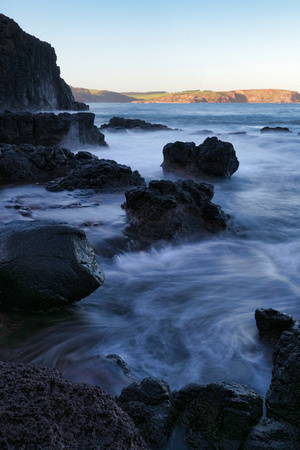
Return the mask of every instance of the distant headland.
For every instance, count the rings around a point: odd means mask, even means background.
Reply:
[[[226,91],[190,90],[170,93],[165,91],[147,92],[124,92],[120,93],[104,90],[98,90],[71,87],[73,95],[76,101],[89,103],[93,102],[102,103],[300,103],[300,93],[295,91],[276,89],[251,89]]]

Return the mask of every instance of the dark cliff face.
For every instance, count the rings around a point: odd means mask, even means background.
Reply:
[[[55,51],[50,44],[43,42],[36,38],[24,32],[12,19],[0,14],[0,110],[9,109],[17,111],[22,110],[87,110],[89,106],[75,102],[73,95],[69,87],[60,76],[60,70],[56,63],[56,56]]]

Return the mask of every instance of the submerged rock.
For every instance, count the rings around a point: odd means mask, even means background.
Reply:
[[[290,128],[285,127],[281,127],[277,126],[278,127],[271,127],[267,126],[265,127],[264,127],[259,131],[264,132],[290,132],[292,131],[288,129]]]
[[[0,448],[34,448],[57,449],[67,448],[76,450],[87,449],[126,449],[139,450],[147,448],[144,442],[129,416],[116,404],[112,396],[108,395],[98,387],[86,384],[63,380],[60,374],[55,370],[32,365],[19,365],[0,362],[0,388],[1,392],[0,423]]]
[[[0,227],[0,304],[2,309],[17,309],[37,311],[45,311],[65,307],[87,296],[99,287],[104,282],[104,273],[98,265],[92,248],[86,237],[85,233],[80,229],[61,222],[43,220],[27,222],[21,220],[11,222]]]
[[[256,325],[259,331],[259,335],[262,340],[271,342],[276,343],[280,337],[283,331],[287,331],[291,330],[294,326],[295,322],[294,318],[288,314],[280,312],[271,308],[267,309],[256,309],[255,314]]]
[[[95,114],[91,113],[62,113],[58,114],[50,113],[38,113],[24,112],[15,113],[6,111],[0,114],[0,142],[11,144],[30,144],[36,146],[42,145],[45,146],[55,146],[61,144],[62,140],[71,135],[74,142],[82,144],[102,146],[107,146],[104,136],[94,124]]]
[[[299,428],[300,420],[300,329],[283,332],[274,350],[273,357],[273,367],[271,384],[266,396],[267,416],[277,420],[287,422]],[[300,441],[300,433],[299,435],[299,443]]]
[[[237,171],[239,164],[233,145],[228,142],[224,142],[215,137],[208,138],[200,145],[196,146],[194,142],[182,142],[178,141],[174,143],[170,143],[164,146],[163,151],[164,160],[161,166],[165,172],[177,172],[198,177],[204,176],[230,178],[233,173]]]
[[[114,117],[110,119],[108,124],[102,124],[100,129],[108,129],[108,130],[112,129],[117,131],[128,130],[126,129],[134,130],[157,131],[162,131],[171,130],[170,128],[164,125],[160,124],[154,124],[138,119],[128,119],[120,117]]]
[[[173,182],[165,180],[158,181],[154,180],[149,183],[149,187],[140,187],[125,192],[126,202],[121,206],[126,210],[129,222],[129,226],[126,232],[138,238],[148,240],[169,240],[174,241],[180,239],[197,237],[208,232],[215,233],[226,229],[228,220],[230,216],[224,213],[220,206],[216,205],[210,201],[214,194],[214,189],[213,185],[205,183],[196,183],[191,180]]]

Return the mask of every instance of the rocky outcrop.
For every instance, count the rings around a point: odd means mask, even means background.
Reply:
[[[2,309],[17,309],[37,311],[44,311],[62,308],[87,296],[99,287],[104,282],[104,274],[98,265],[91,246],[82,230],[62,222],[48,221],[38,221],[26,222],[21,220],[11,222],[0,227],[0,304]]]
[[[1,397],[0,420],[0,448],[53,449],[99,449],[141,450],[147,448],[144,442],[129,416],[117,405],[111,396],[102,391],[99,387],[63,380],[59,373],[55,370],[32,365],[18,365],[0,362],[0,385]]]
[[[56,56],[55,51],[50,44],[43,42],[36,38],[26,33],[11,19],[0,13],[0,110],[10,109],[15,111],[26,110],[88,110],[88,106],[82,103],[75,102],[70,88],[60,76],[60,70],[56,62]]]
[[[256,325],[259,331],[259,335],[261,340],[266,341],[272,343],[276,343],[280,337],[283,331],[288,331],[292,330],[295,324],[295,319],[288,314],[280,312],[271,308],[267,309],[256,309],[255,314]]]
[[[80,189],[88,189],[105,190],[110,189],[114,190],[130,186],[137,186],[144,185],[145,181],[137,171],[132,171],[129,166],[119,164],[112,160],[104,159],[98,159],[98,157],[88,152],[80,152],[75,156],[76,164],[69,174],[57,183],[47,185],[48,191],[56,191]]]
[[[264,133],[269,132],[276,132],[291,133],[291,129],[290,131],[289,128],[285,127],[281,127],[277,126],[278,127],[272,127],[266,126],[261,129],[260,132]]]
[[[196,146],[194,142],[188,142],[184,143],[179,141],[165,145],[163,149],[163,154],[164,160],[161,166],[165,172],[174,172],[197,177],[217,177],[230,178],[233,173],[237,171],[239,164],[234,148],[231,143],[222,141],[215,137],[208,138],[200,145]]]
[[[22,181],[49,181],[65,175],[76,165],[76,156],[68,149],[56,147],[35,146],[28,144],[19,145],[3,144],[0,143],[0,181],[4,183]]]
[[[120,117],[114,117],[110,119],[108,124],[102,124],[100,129],[106,130],[104,129],[111,130],[120,131],[129,129],[132,130],[158,131],[167,131],[171,129],[164,125],[160,124],[154,124],[138,119],[128,119]]]
[[[299,428],[300,418],[300,329],[283,332],[275,348],[273,355],[273,367],[271,384],[266,396],[267,416],[279,421],[287,422]],[[300,430],[299,433],[299,442],[300,440]]]
[[[209,448],[226,448],[239,449],[247,437],[252,427],[258,423],[262,415],[263,400],[261,396],[245,386],[232,383],[215,383],[207,385],[190,384],[178,391],[171,391],[168,385],[163,379],[147,378],[138,383],[134,383],[123,389],[118,399],[118,403],[121,407],[132,419],[150,448],[161,448],[176,428],[181,430],[181,444],[178,437],[176,441],[178,448],[186,448],[187,444],[191,449]]]
[[[210,232],[215,233],[226,229],[229,216],[224,213],[220,206],[216,205],[210,201],[213,197],[214,193],[214,189],[213,185],[202,183],[196,183],[191,180],[173,182],[166,180],[154,180],[150,182],[148,187],[145,186],[130,190],[125,193],[126,201],[122,206],[126,211],[129,223],[127,233],[143,240],[162,240],[175,241],[194,238]]]
[[[86,145],[98,145],[103,146],[107,145],[105,141],[104,136],[94,124],[95,115],[92,113],[74,113],[76,114],[64,113],[57,114],[51,113],[38,113],[34,114],[30,112],[16,113],[6,111],[0,114],[0,142],[11,144],[31,144],[36,146],[41,145],[48,146],[59,145],[62,141],[73,140],[74,143]]]

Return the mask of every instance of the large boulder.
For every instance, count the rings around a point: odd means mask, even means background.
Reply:
[[[94,189],[98,190],[117,189],[130,186],[137,186],[144,185],[145,181],[137,171],[132,171],[130,167],[125,165],[119,164],[113,160],[103,159],[98,159],[98,157],[88,152],[80,152],[75,156],[76,162],[76,166],[62,179],[57,183],[48,185],[47,189],[51,191],[73,190],[78,188],[81,189]]]
[[[93,250],[84,233],[81,229],[74,227],[62,222],[48,221],[14,221],[0,227],[0,305],[2,309],[18,309],[38,311],[43,311],[61,308],[79,300],[87,296],[99,287],[104,282],[104,274],[98,265]]]
[[[267,416],[275,419],[279,421],[285,421],[299,428],[300,420],[300,329],[288,331],[284,331],[281,336],[274,350],[273,357],[273,367],[271,384],[267,393],[266,398]]]
[[[148,187],[143,186],[125,192],[126,202],[121,206],[126,210],[129,223],[127,233],[144,240],[165,240],[174,241],[189,238],[198,237],[208,232],[215,233],[226,229],[229,216],[222,211],[221,207],[211,202],[214,193],[214,189],[213,185],[205,183],[196,183],[191,180],[173,182],[166,180],[154,180],[150,182]]]
[[[230,178],[233,173],[237,171],[239,164],[233,145],[228,142],[224,142],[215,137],[208,137],[201,145],[196,146],[194,142],[183,142],[179,141],[165,145],[163,149],[163,154],[164,160],[161,166],[165,172],[175,172],[196,177],[215,177]]]
[[[102,124],[100,128],[101,129],[115,130],[116,131],[129,129],[132,130],[158,131],[162,131],[171,130],[170,128],[164,125],[160,124],[153,124],[140,119],[131,119],[120,117],[114,117],[110,119],[108,124]]]
[[[0,448],[15,449],[19,448],[28,449],[98,449],[141,450],[147,448],[144,442],[129,416],[116,404],[113,398],[98,387],[86,384],[63,380],[60,374],[55,370],[32,365],[18,365],[0,362],[0,389],[1,393],[0,406]]]
[[[50,44],[43,42],[36,38],[26,33],[11,19],[0,13],[0,110],[11,109],[16,111],[21,110],[89,110],[88,106],[82,103],[76,103],[70,88],[60,76],[60,70],[57,64],[55,51]]]
[[[58,114],[50,113],[38,113],[24,112],[14,113],[10,111],[6,111],[0,114],[0,142],[11,144],[26,144],[49,146],[59,145],[64,140],[69,138],[69,142],[75,144],[94,145],[107,146],[104,136],[94,124],[95,114],[91,113],[79,113],[71,114],[66,112]]]

